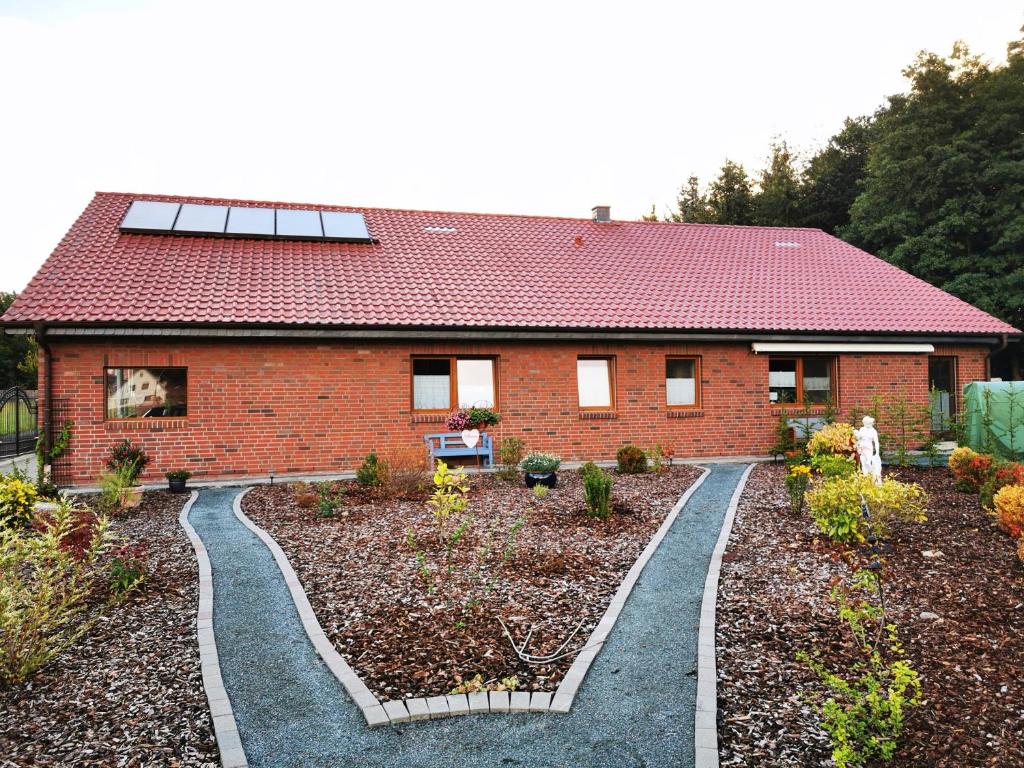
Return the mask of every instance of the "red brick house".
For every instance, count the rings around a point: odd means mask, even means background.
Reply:
[[[154,458],[146,477],[182,466],[207,479],[350,470],[371,450],[418,444],[423,433],[444,431],[445,413],[458,405],[491,403],[503,418],[491,434],[521,436],[530,448],[555,451],[567,459],[609,459],[624,442],[670,445],[680,457],[765,454],[782,409],[833,402],[842,411],[869,404],[874,395],[901,392],[925,406],[931,384],[957,395],[965,383],[986,377],[989,354],[1020,334],[1015,328],[819,230],[613,221],[601,207],[588,219],[373,209],[98,193],[2,320],[8,333],[34,333],[41,343],[39,396],[75,422],[66,473],[72,483],[93,481],[111,444],[126,436],[143,444]]]

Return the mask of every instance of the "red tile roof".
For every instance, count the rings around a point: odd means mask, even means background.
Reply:
[[[600,224],[585,219],[353,208],[99,192],[2,320],[7,322],[102,323],[175,323],[567,329],[635,329],[972,334],[1019,333],[1012,326],[820,230],[616,221]],[[356,244],[238,239],[120,233],[119,225],[132,199],[362,211],[376,244]]]

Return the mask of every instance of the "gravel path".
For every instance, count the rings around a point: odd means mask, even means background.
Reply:
[[[189,518],[208,548],[214,579],[214,624],[225,685],[234,707],[240,734],[251,766],[306,766],[429,767],[476,763],[539,768],[578,766],[685,768],[693,764],[693,713],[696,685],[696,631],[706,569],[729,499],[746,466],[720,463],[693,495],[639,579],[612,633],[585,680],[568,715],[490,715],[414,723],[395,728],[367,729],[361,714],[309,644],[280,573],[269,551],[233,514],[232,501],[238,489],[203,490]]]

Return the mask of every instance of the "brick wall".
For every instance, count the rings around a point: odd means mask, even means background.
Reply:
[[[522,436],[530,449],[554,450],[565,459],[609,459],[623,442],[672,446],[679,457],[763,454],[772,443],[779,410],[767,404],[768,356],[751,354],[749,344],[577,343],[232,342],[212,341],[151,342],[126,340],[53,340],[53,395],[71,401],[70,416],[75,422],[70,458],[74,482],[90,483],[101,470],[108,447],[126,436],[144,445],[155,459],[144,477],[152,481],[169,469],[187,467],[198,477],[217,478],[256,475],[352,470],[368,451],[418,443],[423,433],[446,431],[442,420],[412,416],[410,406],[411,354],[469,354],[497,356],[501,421],[491,434]],[[103,367],[108,366],[186,366],[188,370],[188,417],[182,419],[105,421]],[[871,403],[872,396],[902,393],[922,405],[927,404],[927,355],[839,355],[838,363],[840,411]],[[611,418],[583,418],[576,404],[576,358],[580,354],[615,356],[617,407]],[[664,360],[669,355],[699,355],[702,361],[702,408],[685,414],[672,413],[665,407]],[[950,347],[940,353],[958,355],[960,384],[985,376],[985,347]]]

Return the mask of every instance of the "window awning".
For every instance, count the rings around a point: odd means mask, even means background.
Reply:
[[[754,342],[751,349],[755,354],[764,353],[846,353],[850,354],[867,353],[896,353],[911,354],[933,353],[935,349],[933,344],[889,343],[824,343],[802,342]]]

